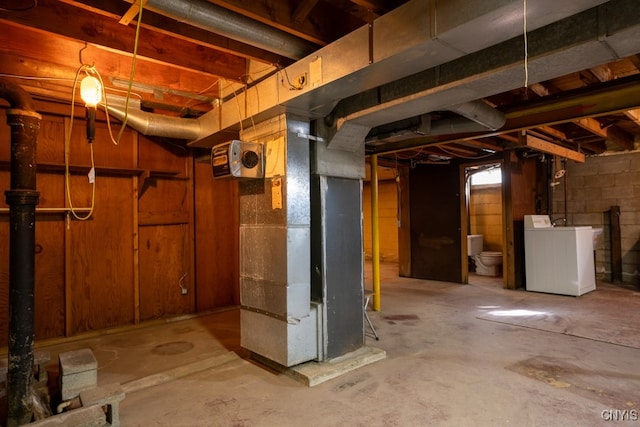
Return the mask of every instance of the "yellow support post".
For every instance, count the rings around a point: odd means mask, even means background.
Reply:
[[[378,162],[377,155],[371,155],[371,181],[370,185],[371,191],[371,200],[372,254],[372,277],[374,297],[373,300],[373,309],[376,311],[380,311],[381,306],[380,289],[380,259],[379,236],[378,196]]]

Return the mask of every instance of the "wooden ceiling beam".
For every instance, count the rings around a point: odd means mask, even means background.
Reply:
[[[180,22],[156,13],[150,10],[143,10],[143,19],[141,27],[158,32],[186,41],[192,42],[208,48],[219,50],[230,54],[271,64],[289,65],[292,60],[264,50],[190,25],[186,23]],[[127,12],[129,5],[124,2],[106,2],[102,0],[85,0],[81,2],[74,0],[58,0],[61,2],[111,19],[119,22]]]
[[[8,75],[35,77],[27,79],[21,78],[13,78],[14,82],[22,87],[33,96],[45,99],[52,99],[67,102],[71,101],[73,82],[77,67],[50,63],[35,59],[11,54],[6,52],[0,51],[1,72]],[[168,92],[164,86],[168,82],[163,79],[157,79],[158,73],[150,79],[145,80],[147,85],[154,84],[157,89],[151,92],[147,91],[139,91],[135,86],[132,90],[132,99],[139,99],[143,102],[163,103],[167,105],[175,105],[201,112],[205,112],[211,109],[211,103],[205,103],[190,97]],[[125,96],[125,88],[114,86],[111,78],[103,76],[106,93],[111,94]],[[218,85],[214,85],[205,95],[213,99],[219,98],[218,91]],[[122,73],[122,80],[126,81],[129,77]],[[140,65],[144,69],[144,64]]]
[[[448,154],[467,156],[477,156],[478,154],[476,150],[471,150],[460,146],[455,143],[451,143],[447,144],[443,144],[437,145],[435,146],[440,149],[444,152]]]
[[[558,145],[527,134],[524,139],[525,146],[532,148],[536,150],[550,154],[584,163],[585,161],[585,156],[584,154]]]
[[[553,137],[553,138],[557,139],[561,141],[568,141],[567,135],[563,132],[554,128],[551,126],[540,126],[538,129],[542,132]]]
[[[365,9],[371,13],[373,18],[375,18],[384,14],[391,10],[387,5],[381,4],[382,2],[375,0],[349,0],[355,5],[357,5]]]
[[[38,7],[19,14],[0,12],[0,19],[20,25],[38,29],[44,32],[56,34],[73,39],[103,46],[125,55],[131,55],[134,49],[135,28],[131,26],[121,26],[117,21],[93,14],[85,10],[76,8],[64,3],[60,3],[49,0],[39,0]],[[246,59],[224,53],[217,50],[204,48],[193,43],[141,28],[138,46],[138,55],[162,63],[171,64],[186,70],[195,70],[237,81],[246,73]],[[69,18],[73,16],[74,24],[69,26]]]
[[[540,83],[535,83],[529,86],[530,90],[540,97],[544,97],[549,95],[550,93],[547,87]]]
[[[314,13],[309,15],[307,19],[300,23],[296,22],[294,18],[297,1],[245,0],[207,0],[212,3],[232,11],[322,46],[362,26],[362,21],[328,3],[324,3],[322,8],[317,8]]]
[[[490,150],[494,151],[499,152],[503,151],[503,147],[502,147],[496,143],[486,142],[490,139],[484,140],[480,140],[473,139],[471,140],[467,140],[458,144],[476,148],[484,150]]]
[[[518,138],[518,137],[505,133],[503,134],[501,134],[495,135],[499,138],[512,143],[518,143],[520,142]]]
[[[640,126],[640,109],[635,109],[633,110],[628,110],[624,112],[625,115],[637,125]]]
[[[612,70],[609,66],[605,64],[606,65],[602,65],[590,68],[590,71],[597,77],[600,82],[604,82],[612,80],[616,77],[615,76]]]
[[[315,7],[319,0],[304,0],[299,2],[293,14],[293,21],[298,24],[299,24],[307,20],[309,14],[314,7]]]
[[[592,118],[582,118],[575,121],[574,123],[578,126],[590,132],[603,138],[607,138],[607,133],[608,133],[606,128],[602,128],[601,124],[596,119]]]
[[[34,78],[30,80],[21,79],[17,80],[19,84],[61,93],[64,100],[70,100],[72,83],[80,64],[78,52],[83,49],[82,55],[85,63],[94,64],[102,76],[106,87],[113,87],[113,79],[128,81],[130,76],[131,58],[90,45],[85,48],[84,43],[60,37],[43,37],[40,32],[8,23],[0,33],[0,72],[13,75]],[[151,100],[180,105],[187,103],[193,105],[195,101],[170,93],[172,89],[196,94],[200,93],[212,98],[219,98],[218,78],[202,73],[193,72],[139,58],[136,64],[135,82],[143,81],[146,86],[158,88],[152,93],[140,93],[145,100]]]
[[[616,126],[612,126],[608,128],[608,137],[606,141],[606,147],[610,150],[615,151],[634,150],[634,137],[622,129]]]

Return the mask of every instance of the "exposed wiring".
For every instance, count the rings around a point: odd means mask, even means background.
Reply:
[[[123,121],[119,132],[117,140],[114,140],[111,131],[109,120],[109,115],[107,112],[107,123],[112,141],[114,144],[118,145],[123,134],[127,123],[130,97],[135,71],[139,41],[140,31],[142,19],[143,6],[145,2],[140,1],[134,41],[134,48],[132,58],[129,81],[125,101],[125,109]],[[107,103],[106,96],[104,96],[105,102],[105,111],[107,107]]]
[[[253,116],[253,114],[249,116],[251,121],[254,132],[255,132],[256,126]],[[256,93],[258,109],[259,109],[260,102],[259,101],[259,93],[256,86]],[[245,93],[247,94],[246,97],[248,97],[248,93],[249,93],[247,84],[245,82]]]
[[[527,0],[523,0],[523,28],[524,50],[524,69],[525,77],[524,84],[525,90],[528,86],[529,77],[528,66],[528,48],[527,25]]]
[[[288,89],[292,91],[299,91],[303,89],[303,85],[296,86],[292,84],[289,78],[286,68],[284,68],[280,66],[278,66],[278,68],[284,75],[286,79],[288,85]],[[284,84],[284,79],[281,79],[281,81],[282,85],[286,87]]]
[[[241,106],[239,102],[238,95],[237,97],[236,91],[232,84],[229,84],[234,94],[234,99],[236,100],[237,110],[238,108],[239,119],[240,131],[242,134],[243,130],[242,115]]]
[[[0,73],[0,77],[14,78],[16,79],[38,81],[51,81],[72,82],[76,79],[73,78],[66,78],[50,77],[34,76],[18,75],[14,74]],[[127,93],[128,91],[120,89],[108,87],[103,87],[104,91],[111,92]],[[131,95],[136,97],[141,100],[143,99],[142,95],[135,92],[131,92]]]
[[[124,93],[124,94],[128,93],[132,96],[134,96],[140,100],[143,100],[143,96],[138,93],[134,92],[131,92],[126,90],[109,87],[103,89],[105,90],[103,91]]]
[[[399,153],[394,153],[396,157],[396,162],[398,158],[399,159],[404,160],[408,160],[413,159],[421,155],[425,149],[425,147],[424,146],[419,148],[418,152],[414,153],[410,155],[402,155]]]
[[[458,157],[470,160],[484,159],[485,158],[493,156],[496,153],[490,153],[485,155],[473,157],[469,156],[464,156],[460,154],[458,154],[446,149],[442,146],[437,146],[439,149],[446,153],[455,157]]]
[[[79,60],[81,64],[77,70],[73,80],[70,121],[68,130],[66,134],[64,151],[65,165],[65,190],[70,212],[77,220],[88,220],[91,216],[94,210],[95,204],[95,164],[93,146],[92,142],[89,144],[90,150],[91,168],[88,177],[92,188],[89,212],[83,216],[79,215],[74,208],[71,193],[70,177],[69,156],[71,139],[74,121],[76,90],[80,75],[83,72],[89,75],[94,75],[100,81],[104,103],[107,126],[111,140],[116,145],[118,145],[125,129],[127,120],[129,103],[132,92],[131,90],[134,76],[143,6],[143,2],[140,2],[134,45],[129,83],[126,93],[125,108],[125,115],[117,139],[113,138],[107,106],[107,101],[104,82],[101,75],[93,65],[84,64],[82,58],[82,52],[86,49],[87,45],[79,51]]]
[[[244,92],[253,87],[253,83],[261,81],[265,76],[269,76],[278,71],[278,69],[271,65],[268,65],[251,73],[246,73],[239,76],[239,80],[246,78],[246,83],[243,88],[234,91],[234,96],[238,96],[240,93]],[[217,80],[196,93],[199,95],[206,94],[214,87],[220,84],[220,80]],[[190,104],[191,101],[186,101],[181,108],[181,113],[195,106],[206,104],[203,102],[194,104]],[[220,101],[220,92],[216,93],[211,93],[211,95],[217,95],[218,97],[217,101]],[[257,75],[261,76],[257,80],[253,77]]]
[[[71,112],[70,116],[69,127],[66,133],[64,150],[65,170],[65,191],[70,213],[78,220],[88,220],[91,216],[93,212],[95,204],[95,179],[89,179],[92,187],[91,196],[91,202],[89,211],[86,215],[82,216],[77,213],[73,205],[71,194],[69,158],[70,145],[75,113],[75,102],[77,83],[82,72],[84,72],[88,75],[93,74],[97,75],[102,85],[102,80],[95,67],[84,64],[77,69],[73,84],[71,104]],[[93,144],[89,144],[90,148],[91,166],[90,173],[94,173],[95,168],[93,148]]]
[[[44,81],[62,81],[71,82],[75,79],[69,78],[62,78],[46,77],[30,76],[18,75],[12,74],[0,73],[0,77],[4,77],[21,79],[25,80]]]

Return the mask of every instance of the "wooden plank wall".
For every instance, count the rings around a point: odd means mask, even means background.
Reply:
[[[197,311],[206,311],[218,307],[239,304],[239,233],[229,233],[229,230],[239,230],[239,224],[238,181],[229,179],[213,180],[209,163],[195,162],[195,190],[197,211],[196,220],[196,277],[199,284],[197,296]]]
[[[182,144],[167,140],[150,139],[127,128],[118,146],[110,141],[104,121],[97,123],[96,138],[93,144],[96,169],[95,209],[90,219],[82,222],[62,212],[37,214],[36,232],[35,327],[37,340],[62,337],[100,329],[131,325],[147,320],[208,310],[238,304],[237,196],[236,183],[232,180],[215,182],[205,177],[211,173],[208,164],[194,163],[193,154]],[[43,116],[37,147],[39,208],[68,208],[64,186],[64,137],[70,123],[68,107],[38,102],[37,107]],[[90,165],[89,144],[85,141],[83,111],[78,109],[71,140],[70,159],[72,173],[70,181],[73,206],[82,208],[90,206],[91,190],[87,177]],[[6,346],[8,334],[9,242],[9,216],[2,196],[0,218],[0,346]],[[0,190],[9,189],[10,133],[4,109],[0,107]],[[196,216],[198,220],[198,259],[203,265],[196,276],[195,236]],[[194,164],[199,181],[194,180]]]
[[[525,287],[524,256],[524,215],[536,213],[536,198],[540,193],[540,187],[538,177],[540,162],[535,158],[519,158],[514,151],[504,153],[503,171],[503,200],[505,212],[505,221],[503,225],[504,243],[503,251],[507,256],[507,261],[504,267],[504,287],[508,289],[516,289]]]

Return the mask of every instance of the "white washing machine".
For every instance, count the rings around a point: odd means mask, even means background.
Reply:
[[[578,296],[596,289],[593,247],[593,230],[591,226],[577,226],[553,227],[548,215],[528,215],[524,217],[525,249],[525,266],[526,290],[529,291]]]

